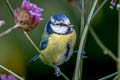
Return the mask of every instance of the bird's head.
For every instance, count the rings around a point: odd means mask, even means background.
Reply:
[[[73,25],[71,25],[69,18],[63,14],[56,14],[58,15],[51,16],[49,23],[49,26],[54,33],[61,34],[68,34],[72,32],[73,31],[73,27],[72,29]]]

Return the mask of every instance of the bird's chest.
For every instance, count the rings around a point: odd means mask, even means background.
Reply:
[[[64,47],[67,45],[67,43],[69,42],[69,39],[67,39],[67,36],[66,37],[62,35],[62,36],[59,36],[59,35],[51,35],[51,37],[49,39],[48,47],[53,49],[53,48],[57,50],[61,50],[61,49],[64,49]],[[52,48],[52,47],[54,47]]]
[[[59,61],[64,61],[64,54],[66,50],[66,45],[68,44],[70,36],[66,35],[58,35],[54,34],[49,37],[49,41],[47,46],[43,51],[42,49],[42,54],[48,59],[50,59],[53,64],[59,64]]]

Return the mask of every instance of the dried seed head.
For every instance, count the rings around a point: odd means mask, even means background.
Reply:
[[[29,31],[37,27],[37,26],[43,19],[42,17],[41,19],[41,14],[40,13],[44,10],[42,8],[38,8],[35,4],[30,3],[30,2],[25,0],[25,2],[24,0],[20,9],[16,9],[14,13],[15,17],[15,20],[16,24],[20,24],[20,27],[24,29],[25,31]]]

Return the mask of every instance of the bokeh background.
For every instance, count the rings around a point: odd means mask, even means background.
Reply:
[[[24,35],[22,30],[20,29],[16,29],[11,32],[11,33],[0,38],[0,64],[5,66],[9,69],[21,76],[26,78],[28,80],[64,80],[64,78],[60,77],[56,77],[54,74],[54,69],[48,66],[43,64],[40,60],[38,60],[34,63],[30,65],[28,64],[29,60],[31,60],[33,56],[35,56],[37,52],[29,42]],[[47,22],[52,15],[62,13],[66,15],[70,18],[71,22],[76,30],[77,34],[77,43],[75,47],[75,50],[77,50],[79,45],[78,46],[80,38],[79,40],[80,18],[80,14],[79,10],[74,4],[66,2],[65,0],[31,0],[31,2],[36,4],[40,7],[44,9],[44,13],[43,11],[42,14],[44,19],[38,27],[29,33],[29,34],[32,39],[36,44],[39,48],[39,45],[41,38],[42,33]],[[116,70],[116,63],[108,56],[103,54],[103,52],[96,43],[90,33],[88,31],[87,42],[86,40],[85,50],[87,58],[84,59],[83,66],[83,80],[96,80],[102,77],[115,72]],[[118,16],[118,11],[114,8],[113,10],[109,8],[110,4],[110,0],[109,0],[96,17],[92,22],[91,25],[94,29],[100,39],[104,44],[106,46],[114,52],[117,57],[117,42]],[[15,24],[14,22],[14,18],[10,12],[10,11],[7,6],[5,0],[0,0],[0,20],[5,20],[5,24],[1,29],[0,27],[0,32],[2,32],[7,29],[11,27]],[[73,55],[69,61],[60,66],[62,72],[64,72],[71,80],[73,75],[75,67],[76,59],[77,54],[73,54]],[[22,2],[22,0],[9,0],[13,8],[14,9],[19,8]],[[0,70],[0,74],[10,74],[5,71],[1,69]],[[100,3],[102,0],[98,2]]]

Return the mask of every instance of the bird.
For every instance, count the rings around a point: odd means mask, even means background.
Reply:
[[[37,59],[40,58],[41,61],[45,64],[49,65],[49,61],[54,65],[56,66],[56,70],[55,72],[56,76],[59,76],[60,74],[60,70],[59,65],[63,64],[63,63],[68,61],[73,53],[74,48],[76,41],[76,32],[71,23],[69,18],[66,15],[62,14],[58,14],[51,16],[48,22],[45,27],[44,31],[42,35],[42,39],[40,43],[40,48],[41,54],[42,55],[38,54],[29,62],[32,63]]]

